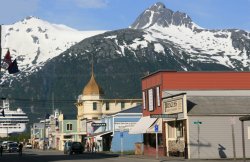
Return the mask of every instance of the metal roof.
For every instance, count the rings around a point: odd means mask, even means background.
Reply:
[[[223,115],[228,114],[226,115],[235,114],[250,114],[250,97],[234,96],[193,96],[191,97],[187,97],[187,109],[188,115]]]

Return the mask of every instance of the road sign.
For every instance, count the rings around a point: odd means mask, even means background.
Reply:
[[[179,117],[175,114],[152,114],[151,113],[150,118],[176,118]]]
[[[193,122],[193,124],[202,124],[202,122],[200,121],[197,121]]]
[[[158,132],[158,126],[157,123],[154,127],[155,132]]]

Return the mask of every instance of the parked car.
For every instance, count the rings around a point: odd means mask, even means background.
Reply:
[[[67,154],[80,153],[80,154],[83,153],[83,147],[81,143],[79,142],[73,142],[69,141],[65,143],[64,148],[64,154]]]
[[[9,152],[18,152],[19,148],[17,143],[8,143],[7,145],[7,149],[5,149]]]
[[[32,144],[31,143],[27,143],[25,146],[26,149],[32,149]]]
[[[2,144],[4,150],[6,150],[9,143],[15,143],[12,141],[3,141]]]

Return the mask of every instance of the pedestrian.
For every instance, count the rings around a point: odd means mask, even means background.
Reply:
[[[3,150],[3,146],[1,144],[0,146],[0,156],[2,156]]]
[[[19,150],[19,156],[22,156],[22,152],[23,144],[21,143],[20,142],[18,146]]]
[[[90,145],[88,141],[87,144],[87,152],[90,152]]]

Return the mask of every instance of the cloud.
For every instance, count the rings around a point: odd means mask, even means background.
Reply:
[[[74,0],[74,1],[78,7],[83,8],[103,8],[107,6],[108,4],[107,0]]]

